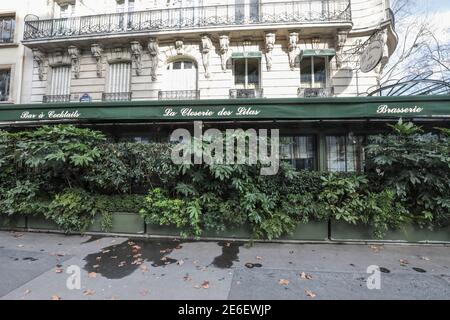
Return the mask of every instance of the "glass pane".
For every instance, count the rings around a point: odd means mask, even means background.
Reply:
[[[327,154],[327,167],[328,171],[337,172],[346,172],[346,151],[345,153],[346,145],[346,140],[345,136],[326,136]]]
[[[178,62],[174,62],[173,65],[173,70],[178,70],[182,69],[182,62],[180,61],[176,61]]]
[[[235,74],[235,84],[238,85],[245,85],[245,59],[236,59],[234,62],[234,66],[235,66],[234,70]]]
[[[259,87],[259,59],[247,59],[248,79],[248,84],[252,86],[253,87]]]
[[[312,85],[312,79],[311,70],[312,58],[310,57],[307,57],[303,58],[300,64],[300,66],[301,86],[305,88],[310,88]]]
[[[7,101],[9,97],[10,83],[10,70],[0,70],[0,101]]]
[[[235,21],[238,22],[243,22],[245,18],[245,0],[235,0]]]
[[[325,58],[323,57],[314,57],[314,87],[319,88],[325,88],[326,86],[326,65]]]
[[[193,67],[193,63],[190,61],[184,61],[184,69],[192,69]]]
[[[294,155],[294,138],[292,137],[280,137],[280,158],[283,159],[293,159]]]
[[[252,22],[256,22],[259,21],[259,0],[250,0],[250,18]]]
[[[353,136],[347,138],[347,172],[363,172],[364,158],[363,146],[364,138],[360,136]]]

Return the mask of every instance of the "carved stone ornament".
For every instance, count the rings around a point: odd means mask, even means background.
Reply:
[[[276,35],[275,32],[269,32],[265,34],[265,53],[267,69],[269,71],[271,71],[272,67],[272,54],[274,47],[276,39]]]
[[[110,49],[107,51],[107,55],[108,63],[121,62],[130,62],[132,59],[131,54],[131,50],[127,48],[121,47],[118,47]]]
[[[221,35],[219,39],[220,50],[220,54],[222,70],[225,72],[227,70],[226,66],[228,57],[229,46],[230,44],[230,40],[228,35]]]
[[[298,32],[290,32],[289,34],[288,53],[289,59],[289,63],[291,70],[294,70],[295,66],[295,62],[297,53],[298,41]]]
[[[175,48],[178,56],[179,55],[183,55],[184,53],[184,44],[183,40],[180,39],[175,41]]]
[[[102,64],[103,48],[98,44],[92,44],[91,47],[91,52],[92,56],[96,59],[96,63],[97,77],[102,77]]]
[[[151,38],[149,39],[148,48],[150,57],[151,69],[151,75],[152,81],[156,81],[157,79],[157,72],[159,60],[159,47],[158,42],[156,38]]]
[[[70,57],[71,61],[73,75],[75,78],[79,78],[80,72],[80,53],[79,49],[75,46],[69,46],[68,49],[68,53]]]
[[[137,41],[134,41],[130,43],[131,47],[132,63],[134,64],[137,76],[140,76],[142,72],[142,48],[141,44]]]
[[[45,55],[41,50],[34,48],[36,49],[32,49],[33,57],[34,62],[35,60],[38,70],[38,76],[40,81],[44,80],[44,71]]]
[[[205,69],[205,78],[210,78],[209,68],[210,64],[210,52],[213,48],[213,45],[211,40],[209,36],[207,35],[202,35],[201,42],[201,51],[204,69]]]
[[[336,35],[335,42],[336,55],[336,59],[337,67],[341,68],[343,61],[343,51],[348,35],[348,31],[338,31]]]

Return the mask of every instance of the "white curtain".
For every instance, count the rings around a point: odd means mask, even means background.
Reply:
[[[51,75],[50,90],[49,95],[70,95],[71,66],[60,66],[58,67],[51,67]]]
[[[130,91],[131,71],[131,63],[114,63],[109,65],[109,69],[107,85],[107,93],[124,93]]]

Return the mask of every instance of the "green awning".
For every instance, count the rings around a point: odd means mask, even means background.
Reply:
[[[319,56],[325,56],[332,57],[336,55],[336,53],[335,49],[316,49],[318,50],[311,49],[301,50],[300,56],[304,57]]]
[[[419,118],[425,119],[450,118],[450,96],[413,96],[411,97],[365,97],[343,98],[303,98],[281,99],[238,99],[167,101],[160,100],[148,101],[116,102],[70,103],[14,105],[0,105],[0,124],[7,125],[11,123],[24,122],[38,123],[45,122],[87,121],[91,122],[114,121],[168,121],[219,120],[304,120],[378,119]]]
[[[262,53],[258,51],[253,51],[255,52],[233,52],[231,57],[233,58],[231,59],[235,59],[252,58],[260,58],[262,57]]]

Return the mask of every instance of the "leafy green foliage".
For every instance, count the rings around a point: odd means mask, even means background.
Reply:
[[[420,225],[449,225],[450,219],[450,139],[444,129],[441,136],[431,133],[423,134],[421,129],[411,123],[399,123],[393,126],[394,134],[379,135],[371,138],[370,144],[366,147],[369,169],[372,173],[371,180],[377,183],[379,191],[390,189],[394,190],[399,199],[413,216],[413,221]]]

